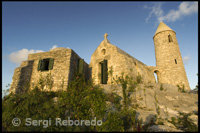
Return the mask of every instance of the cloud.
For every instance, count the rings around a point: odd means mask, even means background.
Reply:
[[[28,55],[30,54],[42,52],[46,52],[42,50],[36,50],[32,49],[30,50],[23,48],[25,49],[22,49],[18,51],[14,52],[9,55],[8,56],[9,61],[18,65],[20,65],[22,61],[24,61],[28,59]],[[53,45],[50,50],[58,47],[57,46],[57,45]]]
[[[13,63],[18,64],[16,65],[20,65],[22,61],[24,61],[28,59],[28,54],[38,53],[41,52],[45,52],[42,50],[32,50],[34,49],[30,50],[26,49],[22,49],[16,52],[11,53],[9,56],[9,60]]]
[[[152,7],[148,7],[146,4],[144,7],[144,8],[149,9],[151,10],[147,18],[146,17],[146,22],[150,21],[149,20],[153,15],[157,17],[158,18],[162,16],[163,14],[163,10],[161,8],[162,3],[158,3],[154,4]]]
[[[191,57],[189,56],[184,56],[183,58],[183,62],[185,65],[188,64],[189,60],[191,60]]]
[[[198,11],[198,2],[182,2],[178,7],[178,9],[174,10],[173,9],[168,12],[167,14],[163,15],[164,12],[161,7],[162,5],[161,3],[157,3],[150,7],[149,7],[145,5],[144,8],[149,9],[151,10],[147,18],[146,17],[146,22],[148,22],[151,17],[152,19],[152,16],[155,16],[157,18],[157,22],[164,21],[173,22],[177,20],[179,20],[185,16],[192,15],[190,14],[197,13]]]
[[[58,45],[53,45],[51,49],[50,47],[50,50],[58,47],[56,46]]]

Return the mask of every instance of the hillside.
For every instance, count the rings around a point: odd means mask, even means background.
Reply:
[[[39,82],[32,91],[27,89],[23,94],[10,94],[2,99],[2,131],[35,131],[39,132],[44,131],[54,132],[67,131],[73,132],[80,131],[98,132],[103,131],[132,131],[136,132],[143,131],[186,131],[198,131],[198,94],[196,93],[185,92],[183,88],[167,84],[149,83],[145,85],[142,81],[142,77],[138,77],[135,79],[128,77],[123,77],[123,76],[114,79],[113,85],[93,85],[91,81],[86,82],[83,75],[77,74],[68,86],[67,90],[55,92],[51,91],[44,91],[41,85],[44,83]],[[13,118],[19,118],[21,121],[17,123],[13,123]],[[78,124],[70,125],[70,121],[78,122]],[[82,123],[82,119],[86,121]],[[97,125],[93,125],[96,121]],[[19,124],[17,126],[13,124]],[[88,120],[90,121],[88,125]]]

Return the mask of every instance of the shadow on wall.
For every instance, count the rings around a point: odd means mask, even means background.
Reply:
[[[23,93],[25,90],[25,93],[28,89],[30,84],[31,75],[33,66],[33,62],[35,61],[31,60],[33,61],[28,61],[28,62],[27,66],[25,66],[21,68],[21,72],[19,80],[17,87],[23,86],[23,88],[16,88],[15,92],[16,94]]]

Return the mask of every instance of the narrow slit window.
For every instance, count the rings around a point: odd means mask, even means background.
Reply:
[[[169,33],[168,38],[169,42],[173,42],[172,37]]]
[[[175,64],[177,64],[177,60],[175,58]]]

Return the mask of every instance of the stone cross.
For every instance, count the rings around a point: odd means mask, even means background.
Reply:
[[[108,34],[106,32],[104,35],[104,40],[108,40],[107,39]]]

